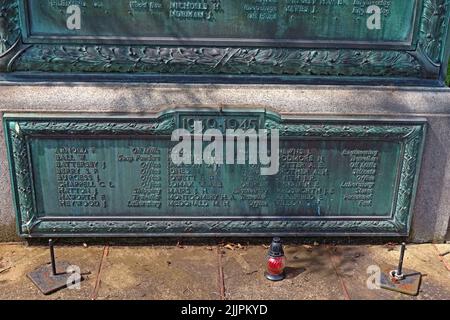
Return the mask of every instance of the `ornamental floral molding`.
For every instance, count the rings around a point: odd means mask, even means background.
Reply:
[[[17,1],[5,0],[0,0],[0,57],[6,52],[15,44],[19,37],[20,33],[19,28],[18,5]]]
[[[392,76],[419,77],[424,71],[416,58],[408,53],[392,51],[352,50],[320,50],[277,48],[205,48],[183,47],[172,48],[143,46],[139,47],[123,46],[88,46],[36,45],[27,50],[15,63],[13,67],[14,71],[83,72],[123,73],[201,74],[268,75],[291,75],[295,76],[318,75],[335,76],[351,74],[353,76]]]
[[[430,61],[437,65],[441,65],[442,54],[445,49],[446,32],[448,32],[449,16],[449,10],[450,2],[447,0],[426,0],[424,3],[424,9],[420,29],[420,35],[419,46]]]

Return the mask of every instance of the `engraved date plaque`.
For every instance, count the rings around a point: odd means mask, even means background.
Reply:
[[[24,115],[6,115],[4,119],[12,176],[12,184],[20,234],[25,237],[64,236],[236,236],[290,235],[295,236],[328,235],[377,235],[406,236],[409,231],[416,185],[418,178],[425,128],[425,120],[310,119],[286,118],[261,110],[241,112],[236,110],[202,111],[176,110],[153,116],[135,118],[131,117],[88,118],[76,117],[36,117]],[[184,128],[195,119],[222,131],[230,127],[280,130],[279,173],[266,176],[260,175],[260,165],[249,164],[197,165],[174,165],[169,153],[176,143],[171,141],[171,133],[178,128]]]

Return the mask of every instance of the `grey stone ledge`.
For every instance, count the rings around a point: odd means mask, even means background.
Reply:
[[[324,86],[290,85],[238,85],[172,84],[119,84],[79,83],[63,84],[59,83],[49,84],[4,84],[0,85],[0,112],[15,112],[19,111],[30,112],[36,111],[43,112],[118,112],[153,113],[176,107],[213,106],[247,107],[271,109],[281,113],[348,114],[364,114],[419,115],[423,114],[434,115],[450,115],[450,88],[408,87]]]

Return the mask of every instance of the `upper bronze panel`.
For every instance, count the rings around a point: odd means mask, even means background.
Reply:
[[[399,47],[412,45],[418,1],[341,1],[329,0],[325,1],[305,0],[197,0],[191,1],[175,0],[133,1],[127,0],[105,1],[80,1],[80,28],[70,29],[67,25],[67,1],[35,1],[27,0],[24,18],[28,22],[26,41],[50,43],[68,41],[93,42],[101,43],[110,42],[128,42],[182,44],[206,44],[274,45],[303,46],[308,45],[338,46],[345,45],[357,47],[371,46],[376,47],[390,46]],[[378,4],[380,11],[380,24],[377,28],[375,19],[372,26],[369,2]]]
[[[358,83],[406,83],[443,85],[449,54],[449,0],[214,0],[118,0],[114,1],[98,0],[0,0],[0,72],[9,73],[2,76],[8,80],[37,77],[41,80],[73,80],[75,74],[78,79],[95,80],[108,78],[130,81],[142,79],[183,78],[183,82],[201,79],[208,82],[223,79],[229,82],[253,80],[268,82],[286,81],[293,82],[312,81],[342,83],[350,81]],[[130,74],[124,80],[123,73]]]

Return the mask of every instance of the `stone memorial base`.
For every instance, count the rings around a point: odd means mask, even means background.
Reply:
[[[0,99],[0,111],[2,115],[6,113],[22,113],[33,114],[37,117],[46,114],[97,116],[151,115],[168,109],[181,108],[207,108],[218,109],[223,107],[245,109],[267,109],[278,113],[283,116],[289,116],[325,119],[336,116],[351,118],[378,119],[394,120],[426,118],[428,125],[421,170],[414,208],[410,239],[415,242],[444,241],[448,233],[450,212],[450,143],[450,90],[442,88],[368,87],[336,86],[278,85],[212,85],[198,84],[194,85],[168,84],[151,85],[147,84],[97,84],[91,83],[53,84],[3,84]],[[3,131],[0,136],[2,148],[0,154],[0,241],[9,241],[17,239],[8,163]]]

